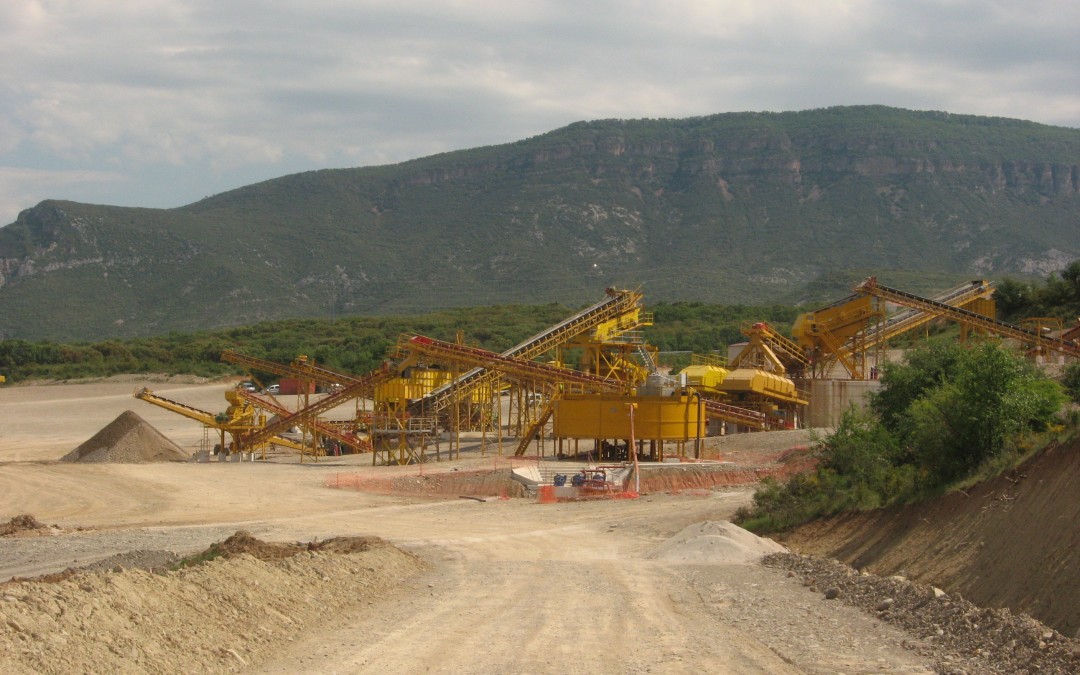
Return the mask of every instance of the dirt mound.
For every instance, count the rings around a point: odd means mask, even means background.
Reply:
[[[337,537],[321,541],[316,540],[308,543],[288,543],[266,542],[255,537],[246,531],[240,530],[222,542],[213,544],[204,552],[188,558],[195,561],[221,557],[227,558],[248,555],[260,560],[268,561],[279,560],[291,557],[305,551],[322,552],[340,554],[358,553],[391,545],[384,540],[375,536],[359,537]]]
[[[770,539],[759,537],[727,521],[706,521],[690,525],[662,544],[646,554],[646,558],[672,562],[695,563],[747,563],[757,560],[770,553],[787,552],[785,548]]]
[[[858,568],[886,576],[902,572],[911,579],[959,593],[981,606],[1006,608],[1030,614],[1065,635],[1075,636],[1080,628],[1080,556],[1076,555],[1080,545],[1080,439],[1063,446],[1048,448],[1008,474],[930,502],[868,513],[846,515],[809,524],[784,538],[785,543],[799,552],[837,558]]]
[[[66,462],[99,463],[135,463],[177,461],[187,461],[190,455],[162,434],[133,411],[129,410],[120,414],[116,419],[78,447],[59,460]]]
[[[377,598],[392,593],[396,586],[426,567],[418,558],[391,545],[374,545],[359,553],[341,554],[307,550],[302,543],[299,552],[287,558],[265,561],[244,553],[173,571],[148,572],[136,569],[78,574],[57,583],[34,581],[4,584],[0,590],[0,673],[137,672],[233,672],[255,664],[273,650],[311,629],[330,629],[327,617],[345,616]],[[251,542],[236,540],[236,549],[251,547]]]
[[[6,523],[0,525],[0,536],[9,536],[48,529],[48,527],[35,519],[32,515],[26,514],[22,514],[12,518]]]
[[[234,557],[244,554],[250,555],[261,560],[277,560],[293,556],[302,551],[306,550],[306,546],[302,544],[274,543],[265,542],[254,537],[249,532],[241,530],[232,535],[222,542],[213,545],[206,551],[204,555],[218,554],[227,557]]]

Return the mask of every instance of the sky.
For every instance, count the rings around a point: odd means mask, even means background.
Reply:
[[[0,5],[0,226],[45,198],[166,209],[270,178],[315,169],[389,164],[452,150],[512,142],[583,120],[615,118],[684,118],[726,112],[800,110],[840,105],[881,104],[913,109],[1009,117],[1080,129],[1080,2],[1073,0],[430,0],[1,0]]]

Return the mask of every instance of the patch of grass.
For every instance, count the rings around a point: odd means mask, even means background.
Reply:
[[[169,570],[174,571],[190,567],[194,567],[211,561],[224,556],[226,553],[218,543],[214,543],[206,550],[202,552],[183,558],[170,566]]]

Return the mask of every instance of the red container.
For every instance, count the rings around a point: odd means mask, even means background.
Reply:
[[[315,383],[311,381],[305,381],[292,378],[282,378],[279,383],[281,395],[292,395],[304,393],[315,394]]]

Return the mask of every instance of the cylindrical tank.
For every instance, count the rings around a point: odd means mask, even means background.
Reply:
[[[686,395],[664,396],[624,396],[605,394],[566,395],[555,403],[553,426],[555,436],[567,438],[592,438],[627,439],[631,438],[629,403],[638,404],[634,414],[634,438],[646,440],[689,440],[705,435],[703,411],[698,397]]]

